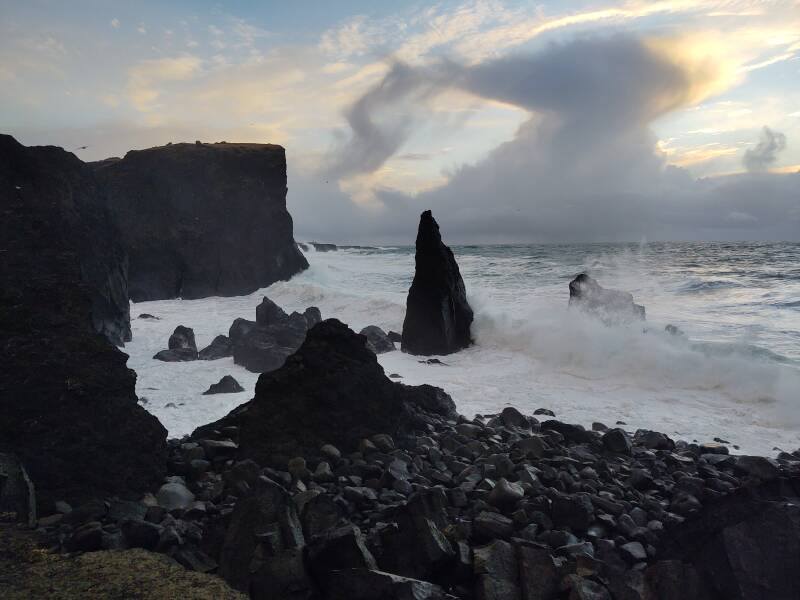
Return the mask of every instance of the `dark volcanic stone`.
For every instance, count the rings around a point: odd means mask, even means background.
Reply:
[[[329,576],[335,571],[353,568],[376,569],[375,559],[365,545],[364,537],[358,527],[351,525],[331,530],[317,536],[309,541],[307,556],[310,571],[318,583],[326,582]]]
[[[605,448],[612,452],[623,454],[630,454],[632,447],[631,441],[625,431],[619,428],[614,428],[603,434],[602,441]]]
[[[231,339],[224,335],[217,335],[208,347],[206,347],[199,351],[198,356],[198,360],[215,360],[232,356],[233,354]]]
[[[389,339],[388,335],[380,328],[376,326],[367,326],[360,331],[360,334],[365,336],[367,339],[367,344],[370,349],[377,354],[394,351],[395,347],[393,341]]]
[[[176,349],[161,350],[153,356],[153,359],[168,362],[188,362],[197,360],[197,352],[189,348],[180,348]]]
[[[11,252],[24,252],[41,255],[28,257],[31,269],[36,269],[35,263],[58,259],[61,264],[50,266],[50,275],[65,268],[78,270],[71,281],[62,285],[82,285],[83,290],[75,293],[85,296],[88,306],[82,308],[79,324],[103,335],[112,343],[118,346],[131,339],[128,287],[128,258],[119,240],[119,234],[106,207],[106,193],[97,184],[92,169],[72,154],[54,146],[38,147],[24,147],[9,135],[0,135],[0,196],[3,200],[3,250],[2,261],[12,260]],[[69,307],[58,303],[57,298],[45,296],[38,302],[52,311]],[[3,286],[3,291],[19,300],[22,290]],[[6,228],[18,227],[14,240],[6,235]],[[8,264],[7,274],[11,276],[17,258]],[[42,254],[42,248],[49,245],[47,255]],[[47,277],[46,271],[39,278]]]
[[[769,487],[764,486],[738,492],[708,504],[694,516],[669,531],[659,555],[669,559],[674,558],[693,565],[699,576],[712,590],[714,598],[742,598],[758,600],[800,598],[800,580],[797,576],[798,558],[800,554],[800,503],[796,497],[788,500],[770,500],[774,496]]]
[[[185,298],[242,295],[290,277],[309,265],[294,243],[291,217],[286,209],[286,165],[284,148],[266,144],[181,144],[128,152],[122,160],[104,161],[94,164],[97,177],[108,193],[108,202],[120,231],[123,244],[130,256],[130,296],[135,301],[181,297]]]
[[[439,227],[429,211],[424,211],[421,216],[416,242],[415,274],[408,296],[402,335],[402,351],[417,355],[435,355],[450,354],[468,346],[472,343],[470,328],[474,315],[467,301],[465,287],[452,251],[442,243]]]
[[[633,302],[633,296],[627,292],[603,288],[598,282],[583,272],[569,283],[569,304],[580,308],[599,317],[603,321],[609,323],[618,323],[645,319],[645,308]]]
[[[39,507],[47,508],[62,498],[74,504],[95,496],[136,496],[157,485],[163,475],[166,461],[166,432],[157,419],[137,404],[134,373],[126,367],[127,357],[96,332],[105,333],[108,338],[125,338],[129,302],[116,285],[125,280],[123,266],[110,262],[115,255],[112,243],[104,237],[114,229],[104,217],[92,179],[78,158],[55,147],[24,148],[8,136],[0,136],[0,194],[2,198],[0,282],[0,451],[18,455],[35,486]],[[121,312],[111,317],[118,299]]]
[[[355,449],[361,440],[377,433],[387,433],[397,439],[424,425],[426,415],[455,418],[454,402],[442,391],[431,386],[406,386],[387,379],[374,353],[367,349],[365,338],[353,332],[337,320],[329,319],[314,327],[299,350],[280,369],[260,375],[254,399],[235,409],[220,421],[203,427],[194,432],[193,438],[203,437],[230,425],[239,426],[240,455],[282,470],[289,460],[297,456],[315,456],[324,444],[331,443],[342,449]]]
[[[294,503],[286,490],[273,481],[263,477],[258,480],[256,493],[237,502],[226,531],[219,561],[219,574],[235,588],[244,591],[248,590],[253,572],[251,564],[259,546],[265,546],[271,550],[273,554],[299,549],[304,545],[304,538]]]
[[[210,386],[208,390],[203,393],[203,395],[207,395],[225,393],[236,393],[244,391],[244,389],[230,374],[222,377],[219,382]]]
[[[181,325],[178,325],[168,340],[168,349],[190,349],[197,353],[197,348],[194,333],[192,329]]]

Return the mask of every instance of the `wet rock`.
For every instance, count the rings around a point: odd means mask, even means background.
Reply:
[[[625,431],[619,428],[609,429],[604,435],[603,433],[602,442],[605,448],[611,452],[622,454],[630,454],[632,447],[631,441]]]
[[[490,493],[488,497],[488,503],[502,509],[509,509],[514,507],[524,496],[524,489],[518,484],[510,482],[504,478],[500,478],[497,482],[494,488]]]
[[[193,329],[180,325],[175,328],[175,329],[168,341],[168,349],[172,350],[181,349],[190,349],[197,353],[197,348]]]
[[[395,343],[402,343],[402,336],[400,333],[393,331],[388,331],[387,335],[390,340]]]
[[[654,431],[640,429],[635,432],[634,441],[636,444],[652,450],[662,450],[671,451],[675,449],[675,442],[665,434]]]
[[[207,391],[203,392],[203,395],[207,395],[225,393],[236,393],[244,391],[244,389],[231,375],[226,375],[221,378],[219,382],[211,385]]]
[[[395,347],[393,341],[389,339],[388,335],[380,328],[376,326],[368,326],[359,331],[360,335],[364,335],[367,339],[367,347],[376,354],[394,351]]]
[[[596,316],[606,323],[611,324],[623,323],[632,321],[645,319],[645,311],[644,307],[633,302],[633,296],[627,292],[603,288],[598,282],[583,272],[569,283],[569,305],[577,307]]]
[[[780,476],[780,471],[775,461],[764,457],[754,456],[737,456],[735,460],[734,467],[736,470],[747,475],[763,481],[770,481]]]
[[[153,356],[153,359],[168,362],[185,362],[197,360],[197,352],[191,349],[185,348],[178,348],[180,349],[168,350],[164,350],[160,351]]]
[[[421,216],[416,242],[415,274],[408,296],[402,335],[402,351],[417,355],[438,355],[449,354],[472,344],[470,329],[474,314],[467,301],[464,284],[452,251],[442,243],[439,228],[430,211],[424,211]]]
[[[198,356],[198,360],[217,360],[223,358],[233,356],[233,348],[232,343],[229,337],[224,335],[217,335],[208,346],[199,351]]]
[[[475,519],[473,524],[474,532],[479,539],[488,540],[499,538],[504,539],[510,537],[514,530],[514,524],[512,520],[500,514],[486,511],[482,511]]]
[[[552,511],[551,515],[555,525],[566,525],[573,529],[580,531],[585,531],[590,525],[593,515],[594,509],[590,497],[586,494],[577,494],[573,496],[559,495],[552,499]]]

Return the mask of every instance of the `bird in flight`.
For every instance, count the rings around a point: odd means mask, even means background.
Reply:
[[[76,149],[80,150],[83,150],[88,148],[88,146],[84,145],[85,146],[81,146]]]

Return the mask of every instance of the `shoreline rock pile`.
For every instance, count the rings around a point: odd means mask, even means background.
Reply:
[[[251,598],[398,599],[409,597],[520,600],[559,598],[639,599],[794,598],[800,591],[791,563],[800,550],[800,452],[769,458],[731,455],[725,445],[678,442],[659,432],[640,430],[633,433],[596,423],[592,430],[554,419],[550,410],[527,416],[512,408],[470,420],[456,414],[448,402],[420,406],[408,428],[399,428],[384,386],[417,390],[388,381],[363,338],[332,319],[315,327],[297,354],[282,368],[260,378],[255,399],[218,422],[197,430],[190,439],[170,442],[169,476],[158,492],[139,503],[76,509],[47,526],[66,549],[89,549],[81,539],[106,547],[116,543],[163,551],[191,569],[217,573]],[[353,388],[338,385],[336,377],[360,382]],[[375,389],[374,398],[356,395],[360,387]],[[280,428],[293,427],[281,438]]]

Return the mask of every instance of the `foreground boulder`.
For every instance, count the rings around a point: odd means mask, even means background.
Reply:
[[[75,501],[100,495],[137,495],[162,479],[166,459],[166,431],[157,419],[138,405],[135,390],[135,373],[126,367],[127,356],[114,347],[100,333],[108,333],[116,327],[109,321],[101,328],[96,320],[97,295],[110,298],[85,275],[103,264],[83,261],[83,235],[99,244],[103,233],[85,229],[101,211],[93,204],[92,185],[83,180],[81,162],[72,155],[55,148],[25,149],[7,136],[0,136],[0,197],[4,198],[0,227],[3,250],[0,262],[0,346],[3,358],[0,362],[0,451],[17,455],[35,486],[39,508],[50,506],[57,500]],[[95,246],[98,255],[109,256]]]
[[[587,312],[597,316],[606,323],[611,324],[621,323],[639,320],[645,320],[645,307],[634,303],[632,294],[622,291],[604,288],[595,280],[583,272],[570,282],[569,287],[570,296],[568,305],[578,307]]]
[[[663,555],[676,558],[693,567],[716,597],[738,600],[762,600],[800,598],[800,578],[796,575],[800,556],[800,490],[796,490],[797,497],[788,499],[776,497],[768,485],[744,490],[708,505],[694,517],[670,530],[663,546]]]
[[[467,301],[464,283],[452,251],[442,243],[439,227],[429,210],[421,215],[416,243],[415,274],[408,296],[402,335],[402,351],[417,355],[433,355],[450,354],[468,346],[472,343],[470,328],[473,318],[473,312]]]
[[[304,313],[294,312],[289,316],[278,305],[265,296],[256,309],[256,322],[236,318],[229,331],[229,335],[234,362],[253,372],[261,373],[275,370],[282,366],[287,357],[298,349],[305,339],[307,330],[321,320],[320,310],[315,307],[308,307]]]
[[[286,162],[284,148],[267,144],[187,144],[183,143],[126,153],[124,159],[110,159],[93,164],[97,177],[108,193],[108,202],[121,233],[121,239],[130,256],[129,284],[131,299],[139,301],[181,297],[186,298],[243,295],[290,277],[309,265],[294,243],[292,218],[286,209]]]
[[[315,455],[323,445],[329,443],[343,449],[354,449],[362,439],[378,433],[387,433],[396,437],[424,427],[429,415],[452,418],[456,416],[454,403],[442,390],[429,386],[407,386],[391,381],[385,374],[374,353],[367,348],[365,337],[357,334],[336,319],[328,319],[311,329],[299,350],[278,370],[262,374],[259,378],[254,399],[235,409],[221,420],[197,429],[192,437],[196,439],[213,436],[214,432],[238,425],[240,457],[253,458],[257,463],[284,468],[290,458],[300,455]]]

